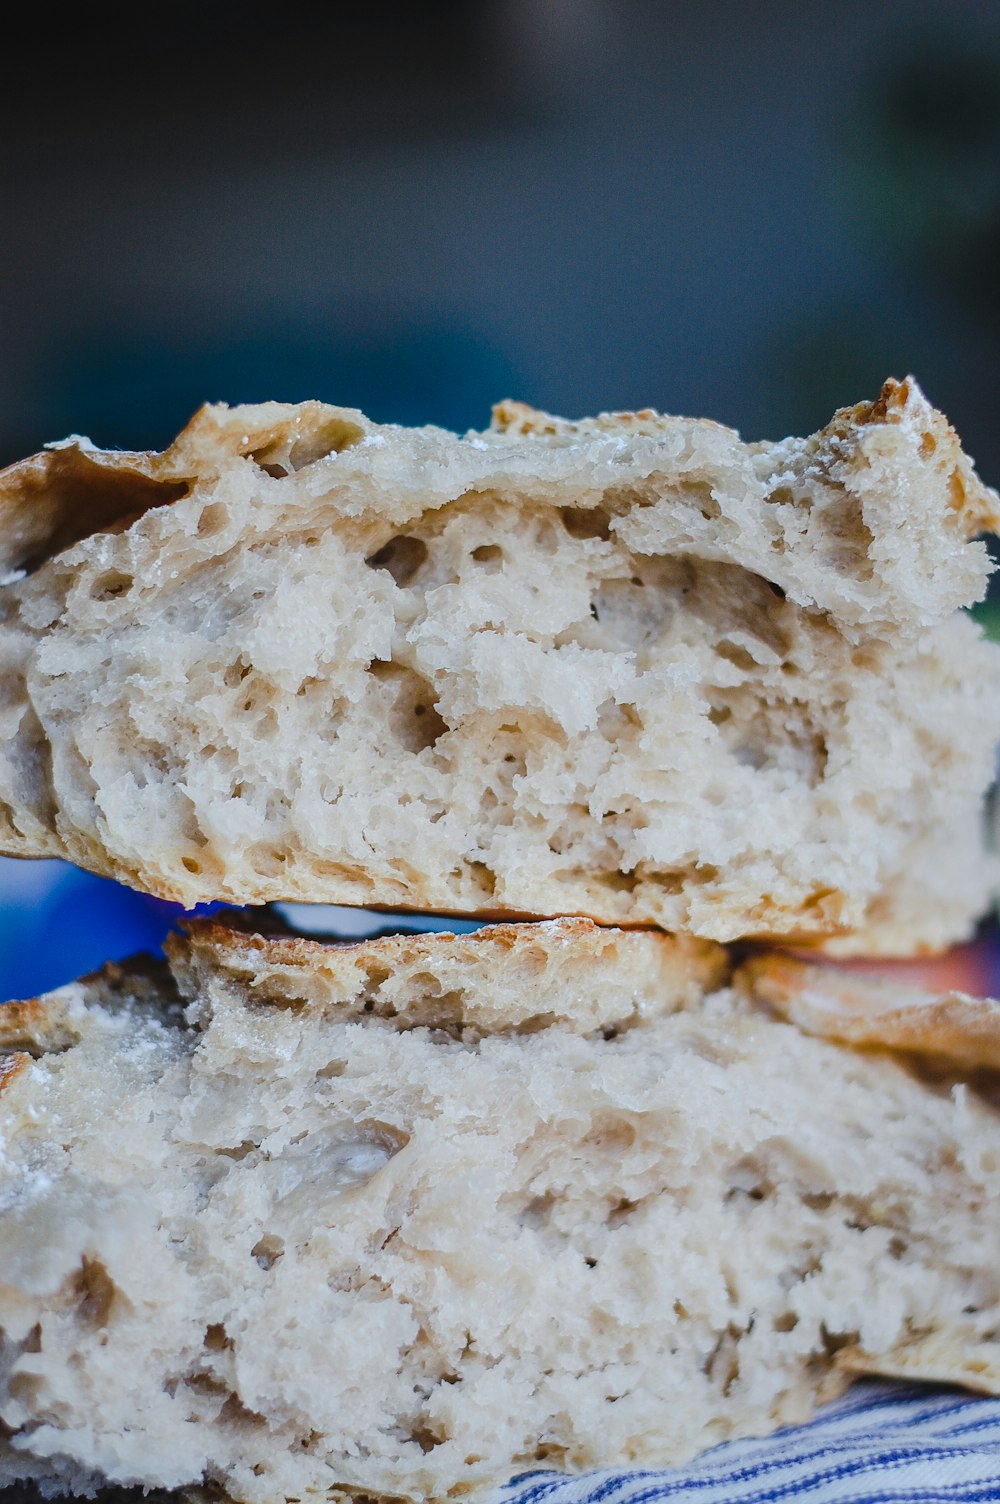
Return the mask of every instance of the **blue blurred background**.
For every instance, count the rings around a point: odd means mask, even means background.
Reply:
[[[886,375],[912,372],[951,418],[987,480],[1000,481],[1000,7],[995,0],[839,0],[835,6],[788,0],[494,0],[487,4],[370,2],[366,7],[154,4],[109,20],[79,7],[54,24],[43,7],[22,16],[26,39],[8,53],[0,105],[0,173],[7,224],[0,249],[0,464],[74,431],[104,446],[162,447],[202,401],[322,398],[392,421],[482,427],[496,399],[510,395],[570,415],[642,405],[720,419],[756,439],[812,430],[839,405],[874,395]],[[136,948],[157,946],[177,909],[53,863],[0,862],[0,997],[27,995]]]

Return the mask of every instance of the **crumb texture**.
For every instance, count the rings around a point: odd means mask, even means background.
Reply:
[[[358,1495],[437,1500],[480,1494],[520,1470],[677,1462],[718,1441],[795,1421],[857,1371],[906,1372],[1000,1391],[1000,1120],[989,1102],[966,1087],[921,1079],[885,1053],[857,1052],[806,1034],[755,1003],[753,973],[729,988],[726,955],[711,946],[573,921],[330,947],[197,925],[170,950],[187,1017],[165,978],[160,1013],[146,977],[130,1002],[128,970],[57,992],[17,1022],[21,1064],[0,1085],[0,1484],[30,1477],[47,1489],[85,1491],[108,1482],[169,1489],[204,1482],[243,1504]]]
[[[204,409],[163,455],[108,454],[73,440],[0,475],[0,850],[62,857],[181,903],[301,900],[493,914],[585,914],[605,922],[650,923],[712,937],[859,934],[868,949],[936,948],[964,935],[987,904],[994,877],[977,825],[1000,731],[1000,653],[958,609],[983,595],[990,565],[985,545],[970,536],[997,523],[997,496],[982,486],[948,425],[911,382],[888,383],[877,402],[842,411],[813,438],[751,445],[718,424],[643,414],[610,415],[574,424],[507,403],[480,435],[375,426],[358,413],[315,404]]]

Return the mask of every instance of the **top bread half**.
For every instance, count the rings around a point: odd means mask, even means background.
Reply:
[[[993,876],[978,829],[1000,727],[1000,654],[960,608],[983,597],[991,562],[978,534],[1000,522],[997,494],[982,485],[948,424],[909,380],[888,382],[876,401],[840,411],[815,437],[749,445],[722,425],[639,412],[571,423],[507,402],[482,434],[383,426],[322,403],[203,408],[163,453],[104,452],[75,437],[0,474],[0,849],[16,856],[58,856],[184,905],[298,900],[495,915],[586,915],[607,923],[654,924],[711,938],[784,937],[900,954],[963,937],[987,905]]]

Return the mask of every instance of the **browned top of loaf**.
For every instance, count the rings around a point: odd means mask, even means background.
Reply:
[[[952,990],[941,993],[831,965],[804,962],[784,954],[764,954],[745,963],[740,978],[753,997],[805,1031],[857,1048],[886,1048],[912,1053],[960,1070],[1000,1069],[1000,1002]]]
[[[167,449],[149,452],[102,449],[75,435],[0,471],[0,572],[29,567],[94,533],[121,531],[148,510],[185,496],[195,483],[220,472],[231,459],[248,454],[264,467],[297,470],[320,456],[346,449],[366,435],[392,431],[369,420],[359,411],[310,400],[296,404],[272,402],[230,408],[224,404],[202,405]],[[817,456],[835,451],[863,429],[912,422],[915,414],[924,428],[920,453],[942,473],[954,524],[965,538],[1000,529],[1000,496],[980,480],[951,423],[925,400],[910,376],[902,381],[889,377],[876,399],[839,409],[830,422],[807,442]],[[494,406],[489,435],[559,444],[593,435],[628,434],[656,438],[675,432],[681,423],[738,440],[736,432],[710,420],[686,420],[651,409],[606,413],[580,420],[566,420],[517,401],[505,400]],[[761,454],[774,446],[762,443],[748,448]]]

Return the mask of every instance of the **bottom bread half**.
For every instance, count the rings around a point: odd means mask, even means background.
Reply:
[[[207,1485],[247,1504],[362,1494],[434,1500],[481,1493],[525,1469],[676,1463],[719,1441],[800,1419],[859,1370],[942,1378],[1000,1392],[1000,1120],[985,1076],[968,1083],[971,1036],[996,1065],[999,1009],[965,999],[886,998],[833,970],[760,955],[734,975],[728,954],[707,943],[565,921],[336,945],[250,932],[218,919],[195,923],[169,943],[170,967],[127,963],[0,1014],[0,1485],[33,1478],[48,1492],[86,1492],[109,1482],[167,1488]]]

